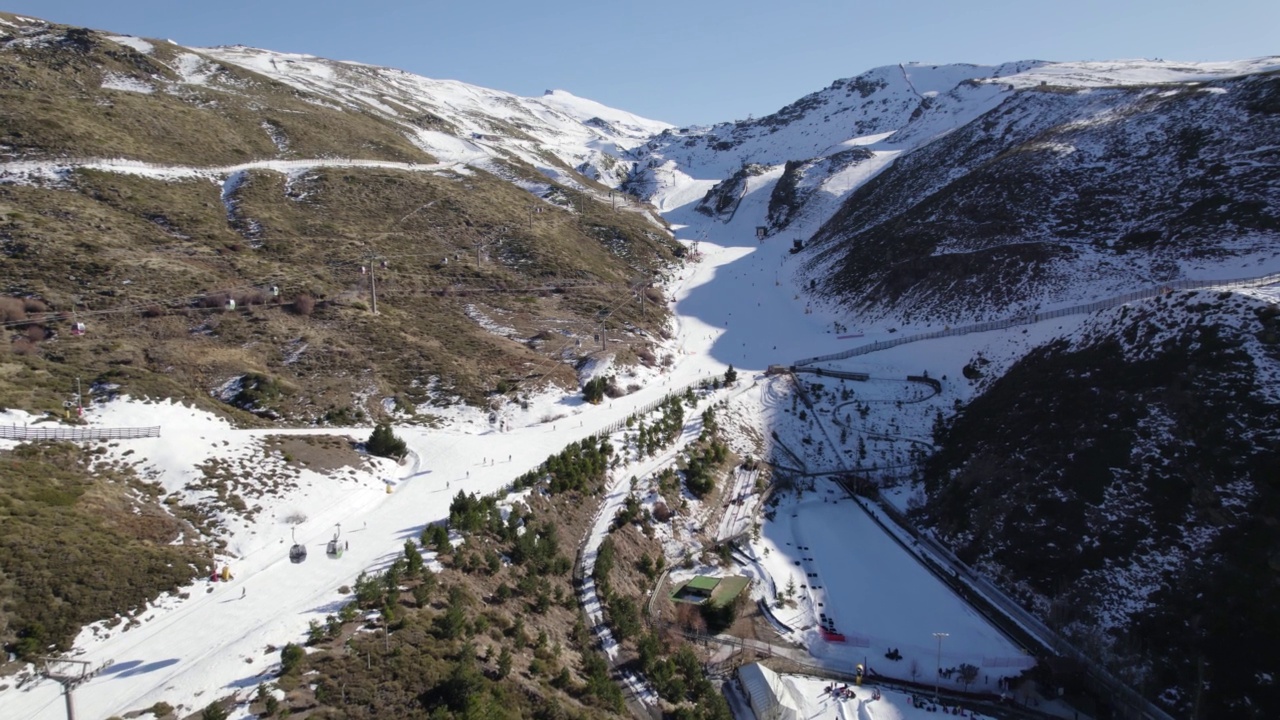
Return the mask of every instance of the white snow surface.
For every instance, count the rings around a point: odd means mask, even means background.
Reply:
[[[150,54],[154,48],[153,44],[144,39],[130,36],[110,36],[109,34],[108,39],[121,45],[129,47],[143,54]]]
[[[912,696],[902,692],[876,687],[870,684],[860,687],[856,687],[847,683],[834,683],[841,687],[847,686],[848,695],[840,697],[828,692],[827,688],[832,685],[832,681],[819,678],[788,674],[779,676],[799,705],[799,717],[809,720],[934,720],[943,715],[936,704],[928,702],[919,707],[914,706]],[[978,720],[986,720],[989,716],[978,714],[970,715],[967,711],[964,717],[972,717]],[[878,691],[879,698],[874,697]]]
[[[117,73],[105,73],[101,86],[106,89],[145,94],[150,94],[156,90],[151,84],[144,80],[136,77]]]
[[[921,670],[934,668],[938,653],[932,632],[948,632],[941,654],[942,668],[967,663],[983,668],[1006,667],[1025,654],[941,583],[832,484],[819,481],[815,494],[798,500],[790,494],[778,505],[774,521],[764,523],[760,540],[753,548],[779,591],[794,581],[799,599],[798,610],[781,611],[795,630],[789,639],[800,640],[817,657],[837,661],[847,667],[867,659],[871,669],[879,674],[910,680],[909,665],[914,660]],[[835,631],[847,637],[845,642],[823,641],[817,621],[822,612],[834,620]],[[891,648],[897,648],[904,659],[892,662],[883,656]],[[995,676],[985,686],[980,677],[976,689],[995,689]]]
[[[1280,68],[1280,55],[1242,60],[1213,62],[1181,62],[1156,59],[1132,59],[1109,61],[1065,62],[1043,63],[1022,72],[987,80],[992,83],[1007,83],[1016,87],[1025,87],[1043,84],[1070,87],[1094,87],[1183,83],[1221,79],[1248,74],[1270,72]]]

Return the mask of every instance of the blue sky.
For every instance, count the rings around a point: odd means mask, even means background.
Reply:
[[[1275,0],[890,0],[649,0],[645,1],[377,0],[225,0],[199,3],[186,0],[8,0],[2,9],[64,23],[200,46],[238,44],[395,67],[429,77],[456,80],[531,96],[554,87],[641,115],[681,125],[739,119],[767,114],[840,78],[901,61],[996,63],[1021,59],[1092,60],[1145,57],[1172,60],[1222,60],[1280,54],[1280,3]]]

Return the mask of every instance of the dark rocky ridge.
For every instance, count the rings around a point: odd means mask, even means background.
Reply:
[[[1280,149],[1272,141],[1280,135],[1280,76],[1273,73],[1207,83],[1143,88],[1072,90],[1038,88],[1018,92],[978,120],[905,156],[850,196],[841,209],[814,237],[818,250],[808,264],[825,296],[868,315],[925,313],[944,321],[1007,315],[1010,309],[1074,300],[1081,275],[1122,290],[1178,277],[1182,262],[1213,261],[1236,255],[1274,256],[1280,247]]]
[[[1280,665],[1280,481],[1276,471],[1280,464],[1280,310],[1276,305],[1232,293],[1176,293],[1108,312],[1090,323],[1081,341],[1058,340],[1037,348],[994,382],[952,421],[924,474],[928,498],[920,517],[951,544],[960,557],[992,574],[1036,611],[1144,693],[1165,702],[1179,717],[1274,717],[1280,714],[1280,695],[1263,671]],[[1197,677],[1211,690],[1197,693]]]

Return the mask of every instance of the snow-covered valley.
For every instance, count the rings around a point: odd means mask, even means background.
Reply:
[[[597,404],[553,385],[482,408],[445,400],[426,427],[393,396],[362,389],[408,445],[403,463],[355,451],[371,427],[236,427],[218,415],[174,401],[103,395],[84,414],[87,428],[160,427],[160,437],[97,442],[95,463],[128,466],[173,502],[213,509],[215,561],[227,581],[197,580],[129,617],[103,618],[82,630],[68,656],[102,672],[75,689],[76,707],[91,718],[122,715],[164,702],[192,714],[215,699],[233,697],[235,718],[251,717],[250,698],[280,670],[280,649],[351,602],[356,576],[385,570],[432,524],[446,521],[458,491],[518,502],[511,483],[568,445],[603,433],[620,452],[583,543],[587,576],[618,512],[634,494],[653,512],[661,480],[701,431],[700,412],[715,407],[735,455],[762,458],[772,468],[726,471],[718,505],[687,497],[687,509],[655,530],[671,583],[707,572],[745,574],[751,600],[768,608],[777,656],[845,676],[860,663],[881,679],[998,697],[1046,646],[1073,660],[1084,656],[1069,640],[1102,655],[1129,649],[1129,629],[1178,587],[1184,564],[1206,562],[1222,528],[1267,494],[1249,465],[1276,441],[1269,427],[1230,431],[1241,443],[1224,463],[1246,475],[1185,489],[1197,504],[1166,526],[1192,528],[1187,537],[1141,535],[1132,557],[1106,559],[1105,571],[1070,564],[1094,550],[1109,526],[1146,525],[1152,502],[1120,481],[1147,478],[1185,457],[1173,418],[1187,408],[1224,410],[1207,424],[1264,418],[1280,401],[1280,362],[1275,353],[1280,248],[1271,223],[1278,211],[1274,144],[1234,148],[1223,139],[1186,132],[1183,162],[1206,184],[1239,182],[1246,200],[1202,202],[1189,186],[1177,232],[1146,228],[1122,198],[1107,206],[1124,237],[1089,235],[1064,212],[1031,228],[1001,215],[1021,200],[1009,184],[956,186],[992,207],[953,201],[953,183],[1015,157],[1026,177],[1103,178],[1152,163],[1171,177],[1193,172],[1160,155],[1162,131],[1222,106],[1240,127],[1270,128],[1246,112],[1273,113],[1278,58],[1195,64],[1155,62],[887,66],[841,80],[763,119],[679,129],[558,91],[533,99],[393,70],[242,47],[195,49],[117,35],[108,40],[146,71],[105,73],[100,88],[129,98],[282,86],[315,106],[377,119],[425,159],[409,160],[404,148],[304,156],[281,126],[263,119],[275,156],[214,164],[59,155],[4,145],[0,185],[21,193],[80,193],[82,178],[121,177],[162,184],[196,179],[217,185],[212,204],[233,221],[246,172],[284,175],[286,194],[317,170],[384,171],[456,181],[490,177],[517,187],[516,222],[553,206],[582,227],[585,211],[566,192],[645,218],[646,233],[672,232],[684,256],[655,277],[671,320],[654,336],[626,330],[667,362],[623,364],[610,352],[579,353],[578,381],[613,375],[626,392]],[[1055,382],[1097,394],[1087,381],[1152,358],[1174,368],[1185,349],[1215,406],[1178,381],[1147,389],[1135,420],[1119,405],[1097,421],[1099,437],[1138,438],[1089,465],[1061,447],[1071,483],[1048,472],[1032,497],[1001,494],[1038,471],[1039,420],[1002,377],[1026,377],[1049,399]],[[842,701],[812,679],[788,679],[810,718],[924,717],[915,697],[860,687]],[[30,666],[0,684],[0,707],[8,718],[62,718],[61,689]],[[693,387],[699,394],[672,448],[641,458],[628,418],[652,423],[655,403]],[[1129,682],[1174,709],[1188,706],[1188,690],[1134,654],[1129,675],[1093,674],[1094,689]],[[1036,571],[1042,555],[1080,571],[1097,606],[1070,608]],[[1053,262],[984,253],[974,244],[999,232],[1032,245],[1074,244]],[[577,595],[607,656],[620,657],[592,580]],[[521,337],[486,308],[467,304],[467,319],[497,339]],[[43,47],[55,36],[30,22],[6,41],[8,50]],[[0,424],[20,429],[54,425],[50,417],[3,409]],[[294,448],[342,447],[340,462],[299,463]],[[1028,553],[999,532],[1044,531],[1052,540]],[[1007,427],[965,410],[977,401],[1025,421]],[[629,670],[625,682],[642,706],[658,702],[645,679]],[[737,539],[727,566],[706,565],[707,545]],[[1064,180],[1056,201],[1114,195]],[[1074,712],[1027,684],[1022,695],[1065,717]],[[1118,404],[1140,393],[1130,378],[1103,385]],[[1091,135],[1116,126],[1155,137],[1144,147],[1131,135]],[[956,478],[991,502],[977,503],[944,481]],[[1087,516],[1088,535],[1072,536],[1071,512]],[[739,374],[734,387],[706,389],[732,368]],[[1107,160],[1085,170],[1071,164],[1091,152]],[[310,549],[306,562],[289,561],[295,542]],[[856,498],[848,487],[861,481],[876,490]],[[968,665],[978,674],[961,682],[953,669]],[[216,470],[236,499],[208,480]],[[1058,378],[1037,373],[1036,362],[1060,371]],[[225,402],[239,386],[211,392]],[[1229,392],[1212,382],[1231,375]]]

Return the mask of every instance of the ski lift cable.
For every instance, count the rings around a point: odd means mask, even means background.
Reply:
[[[516,379],[513,389],[517,388],[525,382],[528,378],[536,376],[541,377],[545,376],[547,372],[546,368],[554,362],[559,363],[559,355],[568,348],[570,343],[575,342],[577,338],[568,338],[547,358],[530,372],[526,374],[524,378]],[[630,302],[633,296],[629,294],[624,294],[621,299],[608,309],[600,318],[601,325],[605,319],[611,318],[614,313]]]
[[[235,286],[215,291],[190,295],[141,301],[122,306],[100,309],[74,309],[66,311],[51,311],[29,316],[25,319],[0,322],[0,327],[9,327],[25,325],[33,323],[42,323],[64,319],[69,315],[74,319],[80,316],[89,317],[115,314],[140,312],[154,306],[176,307],[182,306],[213,297],[245,291],[262,290],[262,284]]]
[[[187,305],[217,295],[242,291],[260,290],[264,286],[278,288],[280,281],[279,274],[274,274],[268,280],[202,293],[141,301],[127,305],[97,310],[84,309],[78,310],[74,309],[68,312],[86,316],[98,316],[141,311],[156,305],[171,307]],[[20,320],[0,322],[0,328],[14,327],[34,323],[42,323],[63,319],[67,311],[54,311]],[[423,252],[373,255],[373,259],[384,261],[423,258],[438,258],[441,254],[437,251],[428,253]],[[369,258],[327,264],[331,271],[362,267],[368,262]],[[502,234],[511,232],[510,226],[502,225],[480,233],[485,242],[493,242]],[[589,281],[562,279],[550,279],[548,283],[561,284]],[[399,222],[434,203],[434,201],[416,209],[395,222]],[[459,276],[438,279],[446,281],[455,281],[465,279]]]
[[[0,328],[16,327],[36,323],[44,323],[66,319],[69,314],[72,318],[85,317],[97,317],[123,313],[138,313],[155,306],[170,307],[188,307],[194,303],[217,296],[259,290],[265,286],[274,297],[280,296],[278,277],[264,282],[258,282],[195,294],[143,300],[124,305],[100,309],[75,308],[65,311],[52,311],[31,315],[24,319],[0,322]],[[613,286],[613,284],[582,278],[547,278],[545,284],[567,287],[575,287],[596,284],[604,286]],[[474,282],[478,278],[458,275],[440,276],[423,273],[406,273],[410,277],[430,278],[442,283],[459,284],[465,282]],[[421,257],[438,257],[440,253],[415,253],[384,257],[388,259],[403,259]],[[330,265],[331,269],[361,266],[358,261]],[[485,288],[475,288],[472,292],[487,292]],[[216,311],[216,308],[196,308]]]

